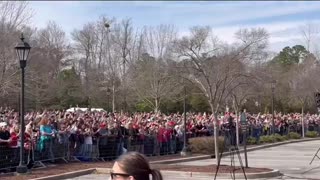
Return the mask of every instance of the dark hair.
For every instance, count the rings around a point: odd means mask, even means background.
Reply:
[[[228,121],[229,125],[232,125],[233,123],[233,117],[231,116],[229,116]]]
[[[153,169],[151,169],[149,164],[147,160],[144,155],[137,152],[128,152],[128,153],[121,155],[116,161],[119,165],[125,172],[126,173],[133,176],[136,180],[150,180],[149,175],[150,173],[152,176],[152,180],[161,180],[163,179],[161,174],[159,170]]]

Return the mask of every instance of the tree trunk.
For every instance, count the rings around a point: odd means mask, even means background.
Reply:
[[[114,114],[115,110],[115,86],[113,81],[112,86],[112,111]]]
[[[36,94],[35,97],[35,109],[38,110],[39,110],[39,103],[40,105],[39,100],[39,91],[37,82],[36,81],[35,94]]]
[[[302,131],[302,138],[306,137],[305,136],[304,127],[304,106],[302,106],[302,115],[301,119]]]
[[[126,72],[126,68],[125,70],[126,66],[125,55],[123,57],[123,83],[122,81],[123,85],[123,107],[122,107],[124,112],[127,112],[126,103],[127,100],[126,99],[127,92],[126,91],[126,78],[125,74]]]
[[[238,147],[239,145],[239,129],[238,116],[239,115],[237,110],[235,111],[236,113],[236,120],[235,118],[236,122],[236,141]]]
[[[214,115],[214,138],[215,154],[216,164],[218,164],[220,156],[219,158],[219,151],[218,136],[219,135],[218,131],[218,127],[219,127],[217,114],[214,109],[213,103],[211,101],[209,102],[211,109],[211,110]]]
[[[155,113],[158,113],[159,111],[159,98],[157,98],[159,97],[155,98],[155,110],[154,108]]]
[[[238,115],[238,109],[235,103],[235,100],[233,100],[233,107],[236,114],[236,119],[235,117],[236,125],[236,141],[238,147],[239,145],[239,129],[238,116],[240,113]]]

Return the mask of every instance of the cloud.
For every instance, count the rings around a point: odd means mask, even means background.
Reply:
[[[169,13],[171,22],[189,25],[205,24],[209,25],[216,26],[226,25],[230,23],[237,23],[241,24],[243,20],[244,21],[256,20],[258,19],[290,15],[320,10],[320,3],[316,2],[254,2],[251,1],[249,2],[188,2],[178,2],[157,3],[150,7],[159,7],[153,11],[156,13],[160,13],[165,16]],[[148,2],[144,2],[147,4],[142,3],[138,4],[137,3],[135,8],[144,7],[149,7],[152,3]],[[298,16],[294,18],[300,18]]]
[[[256,2],[252,1],[248,2],[232,2],[228,1],[224,2],[207,2],[181,2],[159,1],[149,2],[145,1],[123,2],[117,2],[99,1],[95,2],[87,1],[33,1],[29,3],[36,13],[33,25],[39,28],[43,28],[49,20],[54,20],[69,34],[75,29],[79,29],[86,23],[96,21],[100,15],[104,14],[111,17],[115,17],[119,19],[127,17],[132,17],[134,27],[140,28],[145,25],[173,24],[179,28],[180,36],[188,34],[188,28],[195,25],[209,25],[213,27],[213,32],[220,38],[225,41],[230,42],[234,41],[234,33],[241,28],[264,27],[270,34],[270,45],[279,48],[281,44],[292,43],[289,39],[296,38],[299,34],[299,26],[306,24],[308,22],[304,13],[312,14],[315,10],[320,10],[320,3],[316,2],[274,2],[264,1]],[[313,17],[320,17],[316,12]],[[285,20],[278,17],[285,16]],[[313,21],[316,23],[320,23],[320,21]]]
[[[36,18],[45,18],[66,19],[71,19],[75,20],[79,19],[83,22],[91,17],[96,17],[100,13],[104,13],[110,16],[133,17],[134,20],[138,22],[144,22],[145,24],[162,23],[171,23],[183,25],[185,28],[193,25],[206,25],[218,26],[230,24],[240,24],[244,21],[256,20],[257,19],[287,15],[320,10],[320,3],[316,2],[248,2],[174,2],[166,1],[145,2],[141,1],[127,2],[108,2],[100,1],[96,2],[80,1],[57,1],[59,2],[50,1],[38,2],[34,1],[30,4],[39,12]]]
[[[234,42],[236,40],[234,34],[241,28],[265,28],[270,35],[269,44],[270,42],[269,49],[273,51],[280,51],[283,47],[288,46],[299,44],[304,44],[303,39],[301,32],[301,28],[308,23],[312,22],[314,24],[320,24],[320,20],[318,21],[303,21],[285,22],[281,22],[269,23],[265,24],[263,23],[252,25],[245,25],[229,26],[217,27],[213,27],[213,32],[217,37],[223,41],[230,43]],[[189,31],[183,30],[179,32],[179,37],[190,35]]]

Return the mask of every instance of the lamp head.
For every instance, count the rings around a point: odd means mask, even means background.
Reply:
[[[23,40],[25,39],[22,33],[20,39],[22,40],[17,44],[15,48],[17,55],[19,59],[21,68],[24,68],[26,66],[26,62],[28,58],[31,48],[31,47],[28,43]]]
[[[107,29],[108,28],[110,27],[110,24],[106,22],[104,25]]]

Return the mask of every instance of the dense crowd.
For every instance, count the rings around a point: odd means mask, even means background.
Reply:
[[[27,112],[25,116],[25,142],[23,146],[27,150],[29,159],[35,155],[42,160],[48,160],[52,162],[59,156],[69,159],[73,157],[100,158],[116,158],[125,151],[137,151],[149,155],[156,155],[176,153],[182,149],[183,145],[183,138],[184,126],[183,122],[184,115],[179,113],[175,113],[167,115],[160,113],[110,113],[103,111],[77,111],[73,112],[61,111],[49,111],[45,110],[42,112]],[[19,140],[20,129],[19,122],[19,113],[9,108],[0,108],[0,169],[9,165],[13,166],[17,164],[19,158],[18,154],[21,144]],[[186,113],[187,138],[203,136],[210,136],[214,134],[215,117],[211,114],[203,113]],[[247,121],[249,125],[248,134],[258,140],[261,135],[267,135],[271,133],[272,123],[272,114],[255,114],[245,113]],[[275,116],[275,132],[284,135],[290,132],[302,133],[301,114],[297,113],[285,114],[277,113]],[[319,131],[320,116],[315,114],[304,114],[304,123],[305,131]],[[231,116],[239,121],[240,117],[236,118],[234,113],[222,113],[217,116],[219,125],[219,135],[223,133],[224,124],[228,123],[228,117]],[[240,129],[242,124],[238,123]]]

